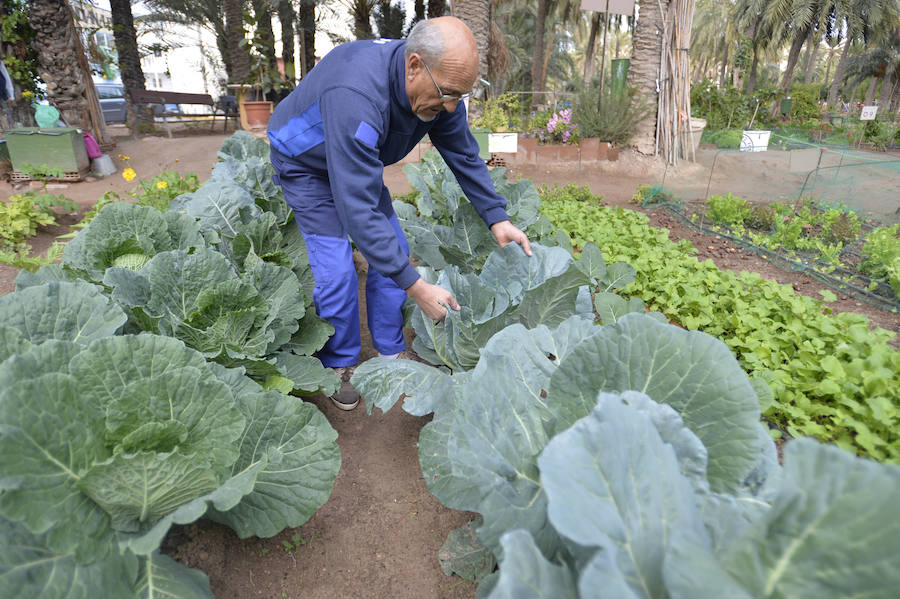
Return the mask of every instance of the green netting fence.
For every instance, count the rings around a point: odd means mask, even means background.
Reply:
[[[708,144],[701,144],[694,163],[682,163],[676,171],[667,169],[660,181],[656,181],[682,199],[703,199],[715,194],[731,193],[755,202],[790,201],[810,197],[823,204],[845,206],[864,218],[886,225],[900,222],[900,150],[877,151],[852,147],[856,140],[848,142],[845,134],[837,135],[834,142],[843,141],[843,145],[817,142],[820,136],[805,129],[777,129],[769,132],[765,145],[749,148],[757,151],[713,147]],[[734,144],[733,132],[727,132],[731,137],[723,143]],[[704,131],[704,140],[708,139],[708,133]]]
[[[863,258],[860,251],[866,234],[874,228],[900,222],[900,151],[889,149],[882,151],[853,147],[859,143],[843,134],[830,137],[824,132],[801,129],[776,129],[763,136],[743,136],[744,150],[719,148],[704,144],[698,149],[695,163],[681,163],[677,169],[667,169],[654,188],[668,211],[695,230],[729,239],[784,269],[805,272],[836,290],[878,307],[895,311],[900,310],[900,299],[886,281],[873,280],[856,270]],[[801,200],[820,209],[838,207],[854,211],[864,223],[859,239],[844,247],[839,257],[840,267],[823,261],[813,254],[762,247],[726,227],[718,226],[702,218],[706,198],[730,193],[753,203],[793,203]],[[732,131],[728,139],[719,138],[720,143],[734,145],[736,140]],[[704,141],[710,138],[704,132]]]

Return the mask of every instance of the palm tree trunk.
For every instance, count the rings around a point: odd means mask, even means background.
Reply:
[[[256,30],[254,35],[257,45],[261,47],[261,51],[271,69],[276,69],[276,60],[271,6],[268,0],[253,0],[252,3],[254,15],[256,19]]]
[[[881,111],[886,113],[889,100],[890,100],[894,82],[893,81],[893,73],[889,70],[883,78],[883,82],[878,104]]]
[[[636,88],[637,92],[634,97],[635,102],[642,101],[649,102],[653,108],[648,116],[638,127],[631,144],[642,154],[655,154],[655,138],[658,104],[657,81],[659,77],[663,31],[662,14],[657,0],[639,0],[639,15],[633,37],[633,53],[627,77],[628,86]]]
[[[237,84],[248,82],[250,76],[250,68],[249,53],[241,43],[244,38],[244,27],[241,2],[237,0],[223,0],[226,25],[226,33],[228,41],[231,69],[229,76],[229,82]]]
[[[278,7],[278,18],[281,25],[282,55],[286,78],[292,88],[295,83],[296,77],[294,46],[295,35],[294,26],[296,15],[291,0],[279,0]]]
[[[594,68],[596,43],[596,39],[599,28],[601,13],[597,12],[592,17],[590,30],[585,53],[585,58],[583,83],[586,88],[594,74]]]
[[[850,36],[847,36],[844,48],[835,70],[834,77],[831,83],[827,100],[828,107],[835,105],[838,100],[838,92],[841,85],[846,64],[849,57],[852,40]]]
[[[729,46],[726,40],[723,46],[723,53],[721,69],[720,74],[720,79],[719,83],[720,87],[724,87],[726,82],[727,69],[728,63],[729,50]]]
[[[95,87],[92,83],[89,65],[79,35],[75,26],[73,14],[67,0],[32,0],[27,21],[36,34],[36,45],[40,67],[39,74],[46,85],[47,98],[59,111],[64,121],[70,125],[91,131],[100,144],[108,143],[107,134]]]
[[[756,46],[753,47],[753,56],[750,73],[746,83],[745,94],[754,94],[757,76],[759,58],[758,55],[758,50]]]
[[[121,77],[125,91],[126,109],[126,119],[134,134],[140,131],[140,124],[152,122],[152,115],[145,110],[138,109],[132,99],[132,95],[135,90],[146,90],[144,73],[141,66],[130,0],[110,0],[111,15]]]
[[[300,0],[298,14],[298,24],[300,40],[301,60],[300,58],[301,74],[301,78],[305,76],[315,65],[315,0]]]
[[[427,7],[427,14],[428,18],[433,18],[438,17],[444,15],[446,0],[428,0]]]
[[[787,96],[792,80],[794,70],[807,35],[807,31],[804,30],[797,33],[792,42],[789,52],[787,66],[780,85],[782,97]],[[780,110],[780,103],[776,101],[771,113],[772,117],[776,117]]]
[[[813,45],[813,36],[815,31],[815,27],[811,26],[808,33],[806,41],[806,51],[804,55],[803,63],[803,71],[807,77],[809,70],[810,64],[812,56]]]
[[[806,70],[804,80],[804,84],[811,84],[815,75],[817,63],[817,57],[820,47],[821,40],[817,37],[811,42],[813,43],[811,56],[806,66]]]
[[[477,99],[483,99],[485,95],[484,85],[479,80],[488,78],[488,58],[490,38],[490,25],[491,19],[490,0],[457,0],[453,6],[453,14],[464,22],[472,32],[476,43],[479,55],[478,72],[475,85],[473,89],[473,96]]]
[[[546,20],[548,9],[548,4],[547,0],[538,0],[535,27],[534,54],[532,58],[532,69],[531,73],[532,85],[532,107],[540,103],[540,96],[539,92],[543,91],[541,85],[543,78],[543,69],[544,59],[543,55]]]
[[[878,82],[878,78],[873,76],[874,77],[870,77],[870,81],[865,95],[864,101],[864,105],[872,105],[875,95],[876,87]]]

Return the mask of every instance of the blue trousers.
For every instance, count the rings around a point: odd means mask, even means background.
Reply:
[[[292,208],[296,222],[306,242],[310,265],[316,282],[313,297],[317,313],[334,327],[335,333],[317,354],[322,364],[327,367],[351,366],[358,363],[361,346],[361,337],[358,298],[358,279],[353,261],[352,246],[337,214],[327,181],[318,178],[286,177],[282,175],[275,182],[281,184],[288,205]],[[370,269],[367,274],[366,287],[367,322],[375,349],[382,354],[395,354],[405,349],[402,311],[407,295],[393,280]],[[388,190],[383,186],[378,210],[387,216],[392,225],[402,249],[409,256],[409,246],[392,207]]]

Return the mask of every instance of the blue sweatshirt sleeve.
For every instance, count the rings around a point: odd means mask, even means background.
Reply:
[[[372,268],[404,289],[412,285],[419,277],[402,248],[386,215],[378,208],[383,184],[383,165],[379,158],[379,146],[384,137],[384,118],[375,105],[358,91],[343,87],[326,90],[320,98],[319,105],[323,121],[326,159],[331,189],[338,215],[344,227]]]
[[[429,132],[429,137],[454,174],[463,191],[480,216],[489,227],[495,223],[509,219],[506,209],[506,200],[496,192],[488,170],[484,162],[478,155],[479,149],[477,143],[468,126],[465,108],[461,101],[455,111],[441,113],[438,121]]]

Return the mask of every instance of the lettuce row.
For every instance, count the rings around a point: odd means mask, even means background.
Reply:
[[[832,314],[822,302],[797,294],[788,286],[764,279],[757,274],[720,271],[710,260],[700,262],[690,255],[694,251],[685,239],[673,244],[664,229],[648,227],[646,215],[627,210],[589,205],[582,202],[544,201],[540,210],[559,227],[570,234],[575,245],[596,244],[609,261],[625,261],[636,269],[636,281],[621,290],[623,297],[643,298],[652,309],[661,311],[688,329],[704,331],[723,340],[737,357],[744,369],[756,379],[765,380],[773,393],[773,399],[762,406],[765,416],[795,437],[810,435],[851,451],[891,463],[900,461],[900,353],[888,343],[896,334],[880,329],[870,330],[866,317],[850,313]]]
[[[303,523],[328,499],[341,461],[335,431],[313,405],[261,388],[238,369],[225,368],[173,338],[154,335],[113,335],[126,322],[126,314],[90,283],[53,281],[14,292],[0,299],[0,340],[4,340],[0,364],[0,527],[4,541],[0,556],[0,587],[21,596],[64,597],[79,596],[142,597],[164,592],[176,597],[210,597],[207,578],[158,554],[160,543],[172,524],[187,524],[205,515],[232,527],[240,536],[269,536]]]

